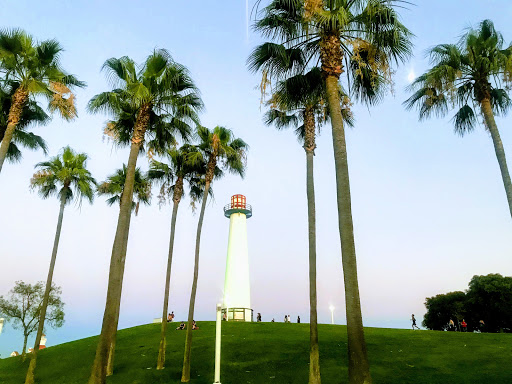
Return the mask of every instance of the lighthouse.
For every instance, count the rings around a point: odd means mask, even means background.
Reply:
[[[224,291],[223,306],[222,310],[227,321],[252,321],[252,313],[250,295],[249,260],[248,256],[247,233],[247,219],[252,216],[252,207],[246,203],[246,196],[238,194],[231,197],[231,202],[224,207],[224,215],[230,219]]]

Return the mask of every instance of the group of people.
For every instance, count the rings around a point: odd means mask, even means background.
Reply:
[[[289,315],[285,315],[284,318],[284,323],[291,323],[291,316]],[[256,316],[257,322],[261,322],[262,320],[262,318],[261,313],[257,313],[257,318]],[[301,321],[300,316],[297,316],[297,323],[300,323]],[[272,318],[271,322],[275,322],[275,320],[276,319]]]
[[[182,321],[180,324],[181,325],[177,327],[176,330],[185,330],[186,328],[186,323]],[[192,325],[192,330],[198,330],[199,328],[196,323],[194,319]]]
[[[475,328],[473,332],[480,333],[484,331],[485,327],[485,323],[483,320],[479,320],[478,328]],[[457,331],[457,327],[454,322],[453,319],[450,319],[448,324],[447,331]],[[467,322],[465,322],[465,319],[462,319],[462,322],[459,323],[459,330],[463,332],[467,332],[468,326]]]
[[[287,323],[291,323],[291,316],[289,315],[285,315],[284,318],[284,322]],[[300,323],[301,322],[300,317],[301,316],[297,316],[297,323]]]
[[[173,311],[167,315],[167,322],[173,322],[175,316]],[[185,330],[186,328],[186,323],[182,321],[178,327],[177,326],[176,330]],[[199,329],[194,319],[192,325],[192,330],[196,330]]]

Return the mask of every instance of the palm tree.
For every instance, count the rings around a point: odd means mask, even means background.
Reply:
[[[47,145],[43,138],[39,136],[27,131],[28,127],[33,124],[37,124],[44,125],[51,119],[39,105],[34,100],[28,100],[24,107],[18,124],[15,130],[6,155],[6,159],[11,162],[21,161],[22,155],[20,147],[23,147],[34,150],[41,149],[47,156]],[[0,83],[0,141],[2,141],[7,128],[9,111],[12,103],[12,97],[16,89],[13,87],[3,87]]]
[[[189,306],[187,330],[186,335],[183,368],[181,382],[188,382],[190,379],[190,362],[192,339],[192,326],[194,315],[195,302],[197,286],[199,262],[200,239],[206,204],[211,184],[215,176],[219,179],[222,175],[222,169],[232,173],[237,174],[243,177],[245,170],[245,161],[248,145],[241,139],[233,137],[233,133],[228,129],[218,126],[211,130],[205,127],[199,126],[197,131],[199,142],[198,147],[199,151],[190,157],[193,164],[204,162],[206,163],[206,172],[204,178],[204,189],[200,214],[197,227],[194,268],[194,274]],[[221,164],[217,167],[218,162]]]
[[[122,169],[118,169],[113,175],[108,176],[106,181],[100,184],[97,189],[98,195],[112,196],[106,200],[107,204],[110,206],[116,203],[120,204],[126,179],[126,166],[124,163]],[[137,216],[140,204],[150,205],[151,193],[151,184],[146,175],[141,172],[140,168],[137,167],[135,171],[134,184],[133,192],[135,201],[132,202],[132,211],[134,210]]]
[[[197,152],[198,148],[192,145],[185,144],[179,148],[172,148],[168,150],[165,155],[169,163],[153,160],[150,165],[150,169],[148,173],[148,178],[152,181],[160,185],[160,192],[159,197],[161,205],[165,203],[168,197],[172,198],[173,206],[171,221],[170,237],[164,294],[159,352],[157,362],[157,370],[164,369],[165,365],[167,317],[172,263],[174,239],[178,207],[181,200],[185,193],[184,182],[188,182],[192,202],[196,201],[200,198],[203,191],[200,182],[200,177],[205,173],[205,166],[204,162],[199,162],[193,163],[191,159]]]
[[[352,216],[347,154],[339,91],[340,75],[346,70],[351,97],[370,105],[378,101],[382,96],[386,86],[391,83],[391,65],[405,60],[411,54],[410,33],[400,22],[394,6],[404,1],[397,0],[274,0],[262,10],[262,15],[256,22],[255,28],[265,36],[279,43],[266,43],[256,48],[249,61],[250,69],[262,69],[265,77],[278,79],[291,73],[304,71],[308,63],[320,63],[324,78],[332,130],[336,178],[339,227],[342,252],[347,320],[349,366],[349,380],[350,384],[371,383],[370,373],[363,327],[357,275],[357,267]],[[285,54],[292,58],[285,70],[274,64],[276,58]]]
[[[8,115],[7,124],[0,147],[0,173],[16,128],[20,121],[25,106],[31,97],[42,95],[48,99],[50,112],[57,110],[64,119],[71,120],[76,116],[75,99],[71,90],[75,87],[84,87],[85,83],[78,80],[73,76],[66,73],[61,67],[59,61],[62,48],[56,40],[46,40],[39,43],[35,42],[32,36],[19,29],[0,30],[0,71],[4,76],[3,80],[5,84],[15,89]]]
[[[299,74],[279,82],[272,92],[272,97],[269,102],[271,108],[265,116],[265,123],[269,125],[273,124],[279,129],[295,126],[295,132],[306,152],[306,182],[308,213],[309,259],[310,311],[310,351],[309,384],[321,384],[317,321],[316,265],[316,218],[314,184],[314,159],[316,144],[316,125],[318,120],[318,126],[325,122],[328,112],[326,102],[325,86],[320,68],[314,67],[304,75]],[[352,114],[348,108],[342,109],[344,119],[349,125],[353,125]],[[343,100],[348,99],[342,91]]]
[[[479,109],[484,119],[486,128],[490,133],[500,168],[510,212],[512,216],[512,184],[506,161],[505,153],[494,115],[506,114],[512,103],[507,91],[512,83],[512,46],[503,49],[504,41],[502,35],[496,31],[492,20],[483,20],[477,29],[470,29],[463,35],[458,44],[440,44],[429,51],[432,68],[416,79],[410,87],[415,93],[404,103],[407,109],[418,107],[420,121],[434,115],[442,117],[448,113],[450,105],[459,109],[452,120],[456,133],[462,136],[474,130],[477,120],[475,110]]]
[[[43,300],[39,317],[39,323],[33,352],[25,382],[25,384],[34,384],[34,373],[36,366],[36,360],[43,331],[49,297],[60,236],[62,226],[64,207],[74,199],[81,204],[83,198],[92,203],[94,196],[94,188],[97,183],[86,168],[88,156],[84,153],[77,153],[68,146],[63,149],[61,154],[52,158],[48,161],[38,163],[35,167],[40,169],[34,174],[31,180],[31,189],[37,189],[40,195],[44,199],[53,196],[58,196],[60,203],[60,207],[51,260]]]
[[[110,206],[117,202],[120,205],[126,180],[126,166],[124,163],[122,169],[118,169],[115,174],[108,177],[106,181],[100,184],[97,189],[97,193],[100,195],[112,196],[106,200],[107,204]],[[151,191],[151,184],[145,175],[141,172],[140,168],[136,168],[135,171],[133,192],[135,201],[132,202],[132,211],[135,211],[135,215],[137,216],[139,208],[141,202],[146,205],[150,205]],[[116,337],[114,334],[111,344],[107,366],[107,376],[112,375],[113,371],[113,360],[116,341]]]
[[[155,50],[146,60],[144,64],[139,67],[128,57],[108,59],[102,66],[115,89],[95,95],[90,101],[88,107],[91,112],[109,112],[114,119],[107,124],[106,132],[117,144],[131,146],[126,171],[126,179],[120,204],[119,217],[112,252],[106,303],[101,332],[91,373],[88,384],[104,384],[106,380],[108,360],[113,361],[113,354],[118,321],[128,237],[131,214],[137,157],[144,149],[144,141],[149,150],[163,151],[168,146],[176,143],[175,135],[181,136],[183,140],[187,140],[191,131],[190,124],[198,121],[197,112],[202,109],[202,103],[197,90],[186,68],[172,60],[168,52],[164,50]]]

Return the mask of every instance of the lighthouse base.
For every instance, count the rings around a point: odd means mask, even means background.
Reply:
[[[223,319],[229,321],[248,322],[252,322],[253,320],[253,310],[249,308],[223,308],[222,311],[222,315]]]

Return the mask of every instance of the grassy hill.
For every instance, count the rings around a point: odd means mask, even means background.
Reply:
[[[451,383],[512,383],[512,334],[481,334],[366,328],[366,334],[372,373],[375,383],[383,384],[412,383],[416,384]],[[223,323],[222,363],[221,380],[223,384],[260,383],[282,384],[287,383],[308,383],[308,362],[309,324],[259,323]],[[115,375],[108,379],[109,384],[180,383],[185,332],[169,329],[168,342],[167,368],[162,371],[155,370],[160,328],[157,323],[121,330],[118,336]],[[94,355],[97,337],[92,337],[45,349],[39,355],[36,375],[38,384],[85,384]],[[347,382],[346,326],[328,325],[319,325],[322,381],[326,384]],[[193,333],[191,384],[211,384],[213,380],[213,368],[215,322],[202,322],[198,331]],[[23,383],[28,361],[23,362],[19,357],[0,360],[0,384],[18,384]]]

